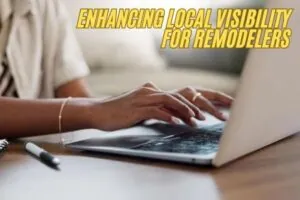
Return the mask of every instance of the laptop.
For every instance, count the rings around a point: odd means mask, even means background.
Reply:
[[[300,131],[300,124],[299,120],[300,112],[300,91],[299,87],[300,83],[300,61],[299,57],[300,47],[300,30],[296,18],[300,18],[300,13],[295,9],[289,25],[293,30],[292,43],[288,49],[276,50],[251,50],[247,58],[241,78],[234,103],[230,110],[230,115],[229,119],[226,123],[215,120],[210,120],[212,117],[197,128],[192,128],[185,125],[172,125],[156,121],[151,121],[139,126],[111,133],[99,134],[94,137],[87,139],[66,142],[65,146],[75,149],[141,157],[202,165],[211,165],[218,167],[294,134]],[[281,8],[300,8],[297,0],[272,0],[267,3],[270,8],[276,7]],[[96,130],[87,130],[87,132],[92,132]]]

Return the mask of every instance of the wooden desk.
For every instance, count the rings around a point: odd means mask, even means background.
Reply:
[[[75,153],[54,145],[43,145],[46,149],[59,156],[62,160],[61,171],[56,171],[47,167],[24,152],[21,144],[13,144],[0,160],[0,200],[28,200],[41,199],[46,200],[63,199],[82,200],[100,199],[107,200],[113,199],[144,200],[152,199],[191,200],[212,200],[224,199],[233,200],[286,199],[291,200],[300,198],[300,135],[296,135],[224,167],[219,169],[207,168],[155,161],[98,154]]]

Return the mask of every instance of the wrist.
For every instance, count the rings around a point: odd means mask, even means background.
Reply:
[[[107,109],[107,105],[105,101],[103,101],[96,99],[98,100],[92,100],[86,103],[85,105],[84,120],[88,125],[89,128],[104,130],[107,124],[107,116],[108,114]]]
[[[91,103],[86,99],[71,99],[65,107],[62,116],[62,128],[63,132],[68,131],[70,131],[82,129],[93,128],[91,120]]]

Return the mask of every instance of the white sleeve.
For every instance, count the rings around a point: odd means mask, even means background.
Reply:
[[[56,4],[56,9],[57,19],[55,23],[59,28],[57,29],[58,33],[57,39],[60,40],[56,42],[56,51],[54,57],[54,81],[53,79],[54,88],[56,88],[75,79],[81,78],[87,76],[89,73],[89,69],[85,61],[76,38],[72,27],[68,17],[68,13],[64,6],[61,2],[57,0],[52,2]]]

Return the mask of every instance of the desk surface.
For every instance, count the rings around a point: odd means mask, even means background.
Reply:
[[[12,144],[9,149],[0,159],[0,200],[30,200],[41,199],[45,200],[62,199],[82,200],[101,199],[151,200],[170,199],[174,200],[193,199],[215,200],[222,199],[234,200],[285,199],[300,199],[300,135],[298,134],[248,156],[219,169],[207,168],[165,162],[113,156],[102,154],[93,154],[74,152],[55,145],[42,145],[46,149],[60,157],[62,161],[61,170],[57,171],[47,167],[24,152],[21,144]]]

